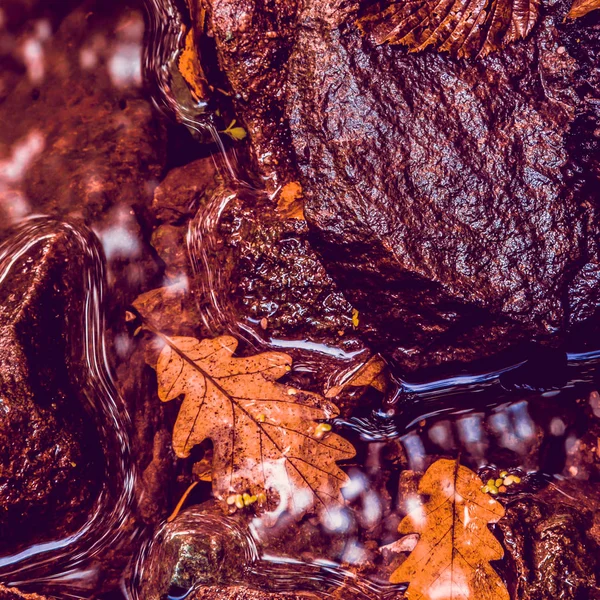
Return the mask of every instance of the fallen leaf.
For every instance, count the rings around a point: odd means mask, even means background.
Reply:
[[[330,426],[318,422],[338,415],[338,407],[321,397],[276,382],[290,370],[292,361],[289,355],[277,352],[268,352],[244,358],[233,357],[238,342],[233,337],[225,336],[200,341],[192,337],[162,337],[166,343],[156,365],[159,397],[164,403],[184,395],[173,433],[173,447],[177,456],[187,457],[194,446],[209,438],[213,444],[212,483],[214,495],[222,501],[234,494],[248,493],[254,495],[274,490],[279,498],[277,514],[286,509],[294,515],[303,514],[317,502],[324,508],[333,503],[342,504],[341,489],[349,478],[335,462],[355,455],[354,447],[340,436],[329,432]]]
[[[421,51],[430,46],[441,52],[448,52],[454,56],[463,58],[482,57],[511,43],[526,37],[532,30],[539,16],[540,0],[418,0],[414,1],[398,0],[382,0],[369,7],[356,23],[374,44],[403,44],[413,52]]]
[[[501,545],[488,528],[488,523],[497,523],[504,515],[504,508],[496,500],[481,492],[481,481],[476,474],[454,460],[440,459],[429,468],[420,481],[418,492],[429,498],[409,513],[400,523],[399,532],[403,534],[419,533],[420,537],[415,549],[390,578],[391,583],[409,582],[405,597],[408,600],[510,600],[506,586],[491,566],[490,561],[502,559],[504,553]]]
[[[247,134],[246,130],[240,126],[235,126],[236,120],[234,119],[226,129],[221,132],[227,135],[233,139],[239,141],[241,141],[246,138]]]
[[[345,381],[340,384],[329,389],[325,395],[328,399],[336,396],[349,386],[355,387],[370,386],[383,393],[387,387],[387,382],[385,372],[386,364],[379,354],[375,354]]]
[[[594,10],[600,9],[600,0],[575,0],[572,5],[570,10],[566,18],[574,19],[582,17]]]
[[[305,219],[304,213],[303,192],[301,185],[297,182],[291,182],[282,187],[277,204],[277,209],[283,218],[289,218],[301,220]]]
[[[191,28],[187,34],[185,40],[185,46],[179,57],[178,64],[178,70],[192,91],[197,100],[206,100],[209,96],[208,82],[205,76],[196,50],[194,38],[194,33]]]

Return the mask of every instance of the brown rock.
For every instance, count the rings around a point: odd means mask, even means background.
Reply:
[[[24,239],[9,238],[3,247],[9,253],[0,266],[4,275],[0,291],[0,411],[0,538],[3,553],[13,552],[23,544],[70,532],[85,521],[101,481],[102,459],[94,414],[84,408],[87,404],[83,388],[87,377],[82,357],[84,300],[82,279],[86,257],[81,248],[80,234],[72,228],[48,225],[35,244],[33,235]]]

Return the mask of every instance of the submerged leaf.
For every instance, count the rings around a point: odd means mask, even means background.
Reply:
[[[539,15],[540,0],[382,0],[369,7],[357,21],[359,28],[376,44],[400,44],[408,46],[412,52],[421,51],[430,46],[442,52],[447,52],[457,57],[482,57],[528,35],[534,27]]]
[[[506,586],[491,566],[490,561],[502,559],[504,549],[488,528],[488,523],[495,523],[504,516],[504,508],[494,499],[481,492],[481,481],[476,474],[453,460],[442,459],[435,462],[426,472],[419,484],[419,493],[428,497],[427,501],[408,514],[400,523],[399,532],[403,534],[419,533],[420,537],[416,546],[405,562],[392,575],[390,581],[394,583],[410,582],[405,596],[408,600],[465,600],[469,599],[486,600],[510,600]]]
[[[287,510],[296,515],[306,512],[317,502],[323,507],[342,502],[341,489],[348,479],[335,461],[353,457],[356,451],[349,442],[331,432],[319,421],[337,416],[338,410],[335,405],[317,395],[298,390],[276,382],[291,369],[290,355],[277,352],[268,352],[245,358],[232,357],[238,342],[228,335],[212,339],[199,340],[189,337],[163,338],[166,342],[156,365],[160,399],[165,402],[184,395],[173,433],[173,447],[178,457],[187,457],[193,447],[209,437],[213,443],[212,483],[214,495],[222,501],[236,494],[258,495],[270,490],[275,491],[279,498],[278,511]]]
[[[324,394],[328,398],[333,398],[342,392],[345,388],[349,386],[353,387],[370,386],[382,393],[386,391],[387,387],[387,380],[385,372],[386,364],[379,354],[375,354],[345,381],[338,385],[332,387]]]
[[[594,10],[600,9],[600,0],[575,0],[572,5],[567,17],[571,19],[581,18],[590,12]]]
[[[301,220],[305,220],[304,213],[303,192],[301,184],[295,181],[286,184],[281,190],[277,204],[277,209],[283,218],[289,218]]]

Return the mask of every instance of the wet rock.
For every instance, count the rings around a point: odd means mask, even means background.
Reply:
[[[94,416],[87,410],[81,387],[85,379],[84,365],[79,362],[83,338],[82,319],[84,304],[82,276],[85,257],[72,229],[63,228],[30,244],[13,256],[12,239],[7,240],[2,248],[9,253],[2,260],[3,281],[0,290],[0,472],[0,545],[2,553],[13,552],[24,544],[71,532],[85,521],[100,484],[103,461]]]
[[[202,197],[212,188],[216,186],[218,178],[215,161],[211,156],[170,170],[155,190],[152,205],[152,211],[155,219],[162,223],[167,223],[175,226],[185,224],[197,211],[202,201]]]
[[[315,241],[329,273],[362,315],[366,338],[393,359],[403,373],[444,365],[450,369],[532,340],[557,346],[595,315],[599,299],[600,251],[597,244],[598,177],[579,148],[582,142],[593,148],[598,119],[591,99],[600,95],[596,80],[582,75],[591,68],[600,43],[598,28],[586,32],[585,47],[571,52],[562,45],[588,25],[576,22],[569,31],[559,30],[567,5],[544,5],[543,17],[532,38],[481,60],[464,61],[433,53],[409,54],[402,47],[369,46],[354,26],[358,2],[310,3],[296,12],[294,5],[266,10],[261,3],[212,0],[212,24],[222,66],[234,91],[239,94],[238,111],[247,122],[258,163],[261,156],[280,156],[283,139],[291,138],[293,151],[279,161],[284,178],[299,179],[305,192],[305,212]],[[276,122],[280,132],[269,145],[262,133]],[[277,164],[262,165],[266,177],[279,173]],[[573,137],[581,120],[583,136]]]
[[[303,594],[302,596],[287,594],[270,593],[238,587],[209,587],[202,588],[197,592],[190,596],[190,600],[299,600],[302,598],[319,598],[317,594],[311,595]]]
[[[220,224],[220,233],[224,242],[222,250],[228,253],[231,272],[231,293],[233,298],[239,299],[238,313],[256,322],[262,322],[269,336],[297,339],[305,338],[334,344],[339,343],[344,333],[353,331],[352,308],[328,275],[315,252],[309,244],[306,222],[302,220],[281,218],[269,201],[255,201],[238,198],[228,205]]]
[[[28,594],[20,592],[17,588],[8,588],[0,584],[0,600],[52,600],[51,598],[47,598],[36,594]]]
[[[510,580],[514,581],[513,596],[523,600],[544,600],[551,598],[559,600],[592,599],[598,598],[600,575],[598,560],[598,546],[588,533],[593,521],[593,514],[584,507],[576,508],[560,502],[555,497],[552,504],[530,498],[514,502],[507,509],[506,516],[498,524],[504,534],[504,544],[510,558],[511,574]]]

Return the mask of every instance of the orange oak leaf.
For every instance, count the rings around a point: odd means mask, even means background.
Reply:
[[[166,343],[159,356],[156,366],[159,399],[165,402],[184,396],[173,432],[173,447],[178,457],[187,457],[193,447],[208,438],[213,442],[212,485],[214,494],[220,501],[245,492],[251,496],[275,492],[279,501],[274,515],[286,510],[297,516],[306,512],[316,503],[325,508],[332,504],[344,503],[340,490],[349,478],[335,462],[355,455],[354,446],[338,435],[330,432],[331,426],[319,422],[338,415],[338,407],[322,397],[276,382],[290,370],[292,361],[289,355],[278,352],[267,352],[248,357],[233,357],[238,342],[233,337],[225,336],[200,341],[191,337],[161,337]]]
[[[357,21],[359,28],[376,44],[401,44],[409,47],[411,52],[421,51],[429,47],[461,58],[482,57],[511,43],[526,37],[532,30],[539,16],[540,0],[383,0],[368,7]]]
[[[404,534],[417,533],[421,536],[416,546],[405,562],[389,578],[392,583],[410,582],[405,597],[410,600],[510,600],[507,588],[491,566],[490,561],[502,559],[504,553],[501,545],[488,528],[488,523],[497,523],[504,515],[504,508],[494,499],[481,491],[481,481],[475,473],[453,460],[440,459],[429,468],[421,480],[418,489],[419,493],[428,497],[427,501],[414,509],[400,523],[399,532]]]
[[[600,9],[600,0],[575,0],[572,5],[570,10],[566,18],[574,19],[582,17],[594,10]]]

